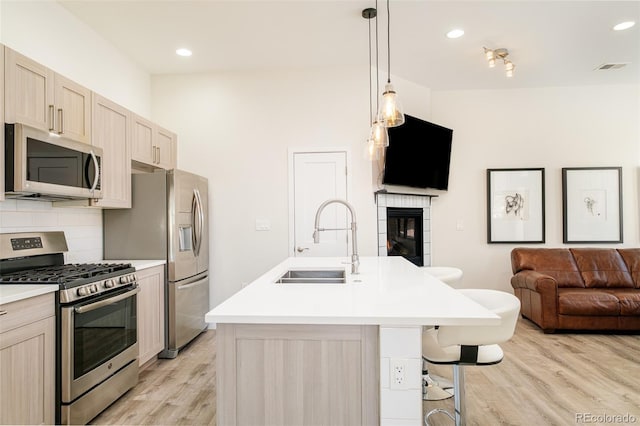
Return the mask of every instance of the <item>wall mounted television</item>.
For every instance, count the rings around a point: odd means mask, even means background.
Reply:
[[[386,150],[385,165],[382,184],[405,186],[419,188],[430,188],[442,190],[448,189],[451,150],[453,130],[405,114],[405,123],[400,126],[388,129],[389,139],[389,145]]]

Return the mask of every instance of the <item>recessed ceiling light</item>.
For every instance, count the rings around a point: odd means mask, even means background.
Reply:
[[[464,30],[460,29],[454,29],[450,31],[445,35],[449,38],[452,39],[453,39],[461,37],[463,34],[464,36]]]
[[[619,31],[625,30],[630,28],[634,26],[636,22],[632,21],[627,21],[618,24],[613,27],[614,30]]]
[[[184,48],[181,48],[176,50],[176,54],[182,56],[187,57],[192,55],[192,51],[188,49]]]

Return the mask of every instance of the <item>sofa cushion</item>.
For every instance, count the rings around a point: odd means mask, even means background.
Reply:
[[[522,270],[533,270],[537,272],[551,276],[556,280],[558,287],[585,288],[583,280],[573,257],[568,249],[525,248],[514,248],[511,253],[512,267],[514,274]]]
[[[622,257],[626,264],[632,276],[636,288],[640,288],[640,248],[633,248],[631,249],[618,249],[618,251]]]
[[[572,248],[571,251],[587,288],[595,287],[600,288],[633,288],[634,284],[626,264],[617,250],[613,249],[585,248]]]
[[[558,290],[558,314],[563,315],[592,316],[616,316],[620,314],[620,303],[618,298],[614,295],[605,291],[590,289],[577,289],[566,288]]]
[[[608,289],[603,291],[605,291],[611,294],[616,297],[619,301],[620,307],[620,315],[625,316],[640,316],[640,291],[633,289],[628,290],[626,289]]]

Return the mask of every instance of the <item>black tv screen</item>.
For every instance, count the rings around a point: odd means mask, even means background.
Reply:
[[[430,188],[444,190],[448,189],[449,172],[453,130],[410,116],[405,114],[405,123],[399,127],[388,128],[389,144],[386,151],[383,184],[387,184],[421,188]]]

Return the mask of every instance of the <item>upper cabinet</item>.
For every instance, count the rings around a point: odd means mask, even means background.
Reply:
[[[132,153],[132,160],[155,168],[172,169],[176,167],[176,135],[169,131],[161,128],[147,119],[134,115],[133,120]]]
[[[177,138],[176,134],[162,128],[157,128],[157,135],[156,143],[157,151],[157,163],[159,167],[166,169],[172,169],[176,168],[176,155],[177,145],[176,147]]]
[[[101,168],[102,175],[101,186],[103,198],[96,200],[91,200],[92,204],[99,207],[112,208],[131,208],[131,122],[132,112],[99,95],[94,92],[93,97],[92,141],[93,145],[102,148],[103,154]]]
[[[8,48],[5,48],[5,122],[11,123],[20,122],[47,131],[57,133],[66,137],[80,142],[91,143],[91,91],[84,87],[54,72],[48,68]]]

